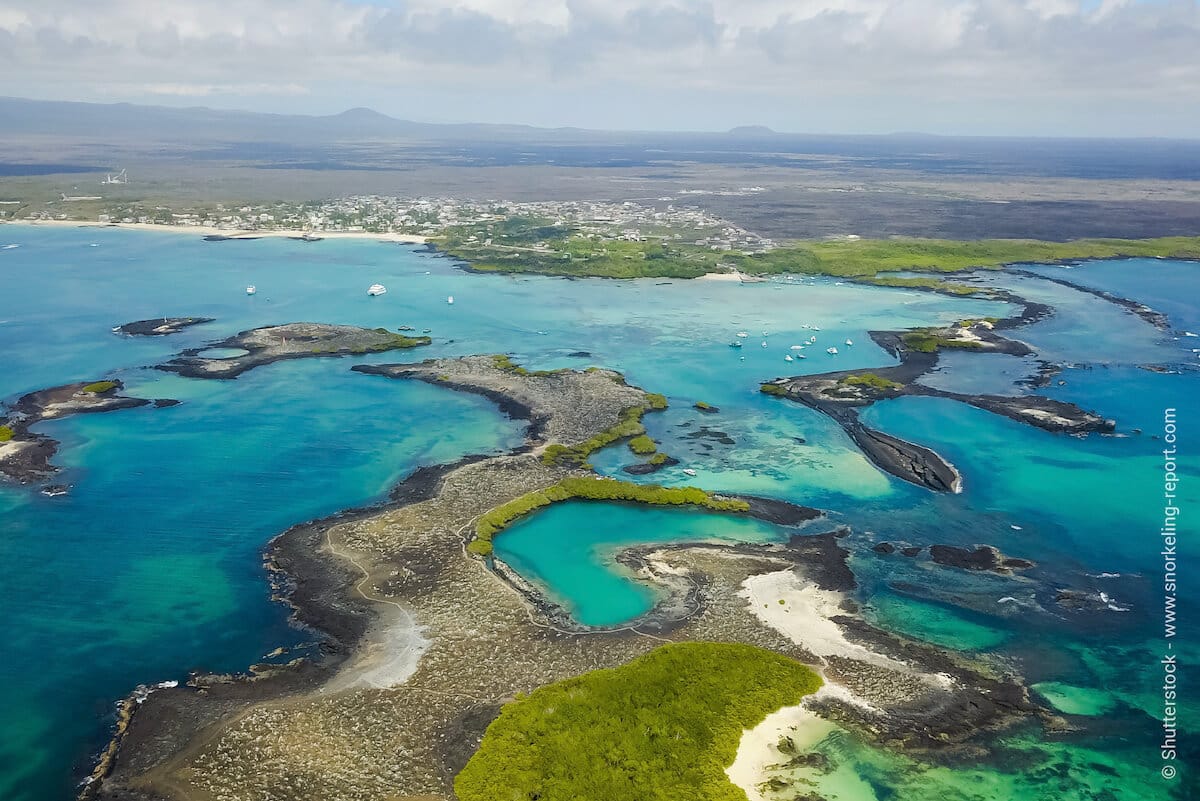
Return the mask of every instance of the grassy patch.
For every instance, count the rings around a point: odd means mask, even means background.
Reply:
[[[760,385],[760,393],[776,396],[787,396],[787,391],[782,385],[771,383],[765,383]]]
[[[839,383],[844,385],[860,387],[866,387],[877,390],[884,391],[903,388],[902,384],[882,377],[872,373],[861,374],[848,376],[840,379]]]
[[[708,411],[713,409],[714,407],[710,404],[704,401],[698,401],[694,403],[694,408],[703,411]]]
[[[695,506],[718,512],[744,512],[750,509],[748,502],[735,499],[720,499],[701,489],[692,487],[670,488],[654,485],[644,485],[592,477],[570,477],[547,488],[528,493],[490,510],[480,517],[476,525],[476,538],[490,544],[494,536],[516,520],[538,509],[554,503],[572,499],[634,502],[654,505]]]
[[[657,449],[657,445],[654,440],[647,435],[643,434],[633,438],[629,441],[628,446],[634,454],[645,456],[655,453]]]
[[[12,428],[6,425],[0,425],[0,442],[7,442],[12,440],[15,435],[15,433]]]
[[[88,384],[81,388],[83,392],[95,394],[102,394],[110,391],[118,386],[117,382],[108,380],[104,380]]]
[[[583,801],[745,801],[745,792],[730,783],[723,769],[734,761],[743,729],[759,724],[772,711],[795,704],[820,687],[821,679],[810,669],[780,654],[741,643],[669,643],[619,668],[595,671],[541,688],[504,706],[499,717],[489,726],[478,751],[455,779],[454,790],[460,801],[525,801],[532,799]]]
[[[666,463],[670,457],[666,453],[658,452],[653,455],[649,460],[649,464],[657,466]]]

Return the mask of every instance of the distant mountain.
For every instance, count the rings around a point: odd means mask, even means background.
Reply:
[[[767,126],[759,125],[748,125],[731,128],[727,133],[731,136],[743,138],[753,138],[772,137],[780,135],[775,131]]]
[[[396,119],[368,108],[355,108],[329,116],[288,115],[211,109],[206,107],[181,108],[137,105],[125,103],[109,104],[35,100],[0,96],[0,136],[58,136],[108,140],[149,141],[247,141],[314,142],[353,138],[377,138],[444,141],[449,140],[485,141],[499,139],[527,138],[536,134],[557,138],[574,133],[524,126],[477,124],[431,124]]]

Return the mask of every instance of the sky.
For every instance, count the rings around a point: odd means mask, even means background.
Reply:
[[[718,130],[753,124],[790,132],[1096,136],[1200,137],[1200,0],[466,0],[58,0],[0,0],[0,95],[46,99],[142,103],[323,114],[363,105],[396,117],[435,122],[493,122],[609,129]]]

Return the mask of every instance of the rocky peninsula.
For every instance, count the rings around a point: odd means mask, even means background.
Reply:
[[[954,326],[917,329],[910,331],[869,331],[874,342],[900,360],[898,365],[863,371],[836,371],[813,375],[774,379],[761,385],[761,392],[794,400],[834,418],[876,466],[904,480],[936,491],[961,492],[961,476],[951,463],[930,449],[872,429],[861,422],[858,412],[880,400],[909,396],[939,397],[955,400],[1020,422],[1057,433],[1082,434],[1113,431],[1116,423],[1072,404],[1036,395],[1005,396],[990,394],[964,394],[937,389],[920,383],[920,379],[937,367],[940,352],[947,349],[1025,356],[1034,353],[1026,344],[995,333],[1003,321],[965,320]]]
[[[0,477],[23,484],[37,483],[49,478],[60,470],[50,462],[57,451],[59,443],[47,435],[31,432],[30,428],[40,422],[68,417],[77,414],[106,412],[139,407],[151,404],[158,406],[172,405],[177,402],[166,399],[155,401],[121,395],[124,384],[116,378],[71,383],[29,393],[21,397],[10,407],[0,412]],[[64,494],[62,486],[57,484],[50,494]]]
[[[251,369],[282,360],[326,356],[358,355],[418,347],[430,344],[432,340],[426,336],[412,337],[383,328],[371,329],[350,326],[315,323],[291,323],[253,329],[203,347],[185,350],[177,357],[157,366],[158,369],[196,378],[232,379]],[[203,354],[216,349],[232,351],[232,355],[217,357]]]
[[[390,502],[292,528],[272,542],[266,556],[280,596],[292,604],[297,621],[322,633],[320,653],[282,668],[258,669],[239,677],[194,677],[185,687],[163,688],[144,696],[123,719],[116,746],[84,790],[87,797],[109,799],[326,799],[332,801],[390,798],[453,799],[452,782],[505,702],[520,693],[590,670],[623,664],[665,641],[706,640],[743,642],[772,649],[816,667],[841,694],[819,698],[821,711],[873,739],[929,749],[966,748],[976,733],[1039,714],[1020,682],[957,656],[883,633],[861,620],[848,593],[856,584],[841,542],[848,532],[806,533],[819,513],[789,504],[687,491],[688,504],[721,504],[719,513],[752,514],[798,526],[787,544],[725,547],[706,544],[630,549],[619,558],[658,588],[659,602],[648,616],[620,628],[600,631],[572,624],[541,591],[478,547],[482,522],[515,502],[573,480],[621,488],[622,482],[600,479],[586,466],[586,453],[637,436],[641,415],[660,406],[660,400],[608,370],[529,372],[496,357],[481,356],[401,365],[358,367],[359,373],[425,381],[494,398],[512,416],[530,421],[526,442],[512,452],[419,471],[395,489]]]

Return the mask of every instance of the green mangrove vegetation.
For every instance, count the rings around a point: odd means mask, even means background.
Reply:
[[[646,403],[642,406],[628,407],[622,411],[616,424],[610,428],[597,434],[584,442],[571,446],[554,443],[549,444],[542,453],[542,461],[547,464],[565,464],[584,465],[591,454],[617,441],[642,437],[647,433],[642,421],[643,415],[649,411],[662,411],[669,405],[664,395],[656,393],[646,393]],[[652,449],[646,453],[654,453]]]
[[[1200,237],[1166,237],[1151,239],[1082,239],[1063,242],[1009,239],[989,239],[969,241],[916,238],[862,239],[845,238],[798,241],[761,253],[726,252],[666,238],[626,241],[594,237],[565,226],[550,225],[544,220],[509,218],[503,230],[489,228],[485,237],[473,228],[452,229],[434,241],[440,249],[481,271],[621,278],[655,277],[688,278],[735,268],[747,273],[831,275],[884,286],[919,288],[964,295],[985,291],[977,287],[947,282],[936,276],[894,276],[887,273],[904,272],[954,273],[974,269],[998,269],[1010,264],[1059,262],[1125,257],[1200,258]]]
[[[865,373],[861,374],[846,376],[839,380],[839,383],[848,386],[865,387],[881,391],[894,390],[902,388],[903,384],[885,378],[873,373]]]
[[[117,382],[109,380],[103,380],[85,385],[82,389],[83,392],[95,394],[101,394],[110,391],[118,386]]]
[[[931,353],[941,348],[977,349],[982,347],[982,343],[977,341],[959,339],[947,336],[936,329],[915,329],[901,335],[900,339],[906,347],[914,351]]]
[[[480,516],[476,524],[476,538],[467,544],[468,550],[481,556],[492,553],[492,541],[495,535],[521,517],[550,504],[574,499],[679,506],[688,505],[719,512],[747,512],[751,507],[744,500],[719,498],[701,489],[693,487],[664,487],[657,485],[643,485],[596,477],[568,477],[549,487],[527,493],[492,509]]]
[[[620,667],[599,670],[546,686],[503,706],[499,717],[488,727],[478,750],[455,779],[454,790],[460,801],[551,799],[583,801],[745,801],[745,793],[730,782],[723,770],[734,761],[743,730],[757,725],[772,711],[795,704],[819,688],[822,680],[811,669],[783,655],[741,643],[685,642],[664,645]]]
[[[565,372],[565,369],[553,370],[545,370],[531,371],[515,362],[507,354],[496,354],[492,356],[493,363],[496,368],[504,372],[525,377],[543,377]]]
[[[644,433],[631,439],[628,443],[628,447],[634,454],[644,456],[654,454],[657,450],[657,445],[654,440]]]

